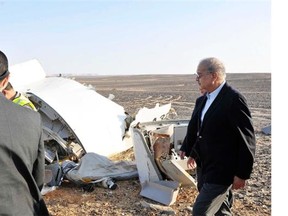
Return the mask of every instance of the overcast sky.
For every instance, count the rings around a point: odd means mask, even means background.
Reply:
[[[7,54],[11,65],[35,58],[39,60],[47,74],[99,74],[103,75],[128,74],[179,74],[194,73],[198,63],[202,58],[213,56],[219,58],[225,63],[227,71],[232,73],[263,72],[271,72],[270,58],[271,2],[267,0],[225,1],[207,1],[203,0],[177,1],[155,1],[149,0],[135,1],[60,1],[4,1],[0,1],[0,24],[1,28],[0,41],[0,49]]]

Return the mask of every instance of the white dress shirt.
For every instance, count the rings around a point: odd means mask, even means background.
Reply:
[[[201,124],[204,118],[205,114],[209,108],[210,106],[213,102],[226,82],[225,80],[219,87],[212,92],[210,93],[206,93],[207,100],[201,114]]]

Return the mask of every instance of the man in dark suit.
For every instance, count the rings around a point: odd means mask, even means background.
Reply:
[[[9,79],[8,60],[5,54],[0,51],[0,138],[0,215],[27,216],[37,215],[45,216],[49,214],[40,192],[44,183],[44,170],[45,166],[44,145],[42,138],[42,124],[40,114],[29,109],[24,109],[20,106],[5,98],[5,96],[1,93],[8,83]]]
[[[256,144],[254,130],[251,115],[244,96],[227,84],[226,79],[225,67],[221,61],[215,58],[207,58],[200,61],[197,70],[196,79],[202,92],[207,92],[197,99],[183,144],[180,150],[180,157],[188,156],[187,166],[192,167],[197,167],[197,186],[199,193],[193,206],[193,215],[197,216],[208,215],[232,215],[231,210],[233,198],[232,189],[237,189],[244,188],[246,180],[250,178],[252,171],[254,161]]]

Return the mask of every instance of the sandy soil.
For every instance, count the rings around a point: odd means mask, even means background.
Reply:
[[[172,213],[150,208],[145,208],[141,203],[144,201],[154,204],[158,204],[139,195],[141,187],[137,178],[124,181],[117,182],[118,187],[115,191],[99,187],[94,187],[94,191],[90,192],[86,192],[81,188],[71,183],[66,181],[56,190],[45,195],[44,198],[52,216],[61,215],[73,216],[84,215],[164,215],[168,215],[173,213],[177,215],[192,215],[188,207],[192,205],[197,194],[196,190],[192,188],[181,188],[176,201],[171,207]],[[233,210],[234,215],[238,216],[249,215],[253,216],[260,215],[262,216],[271,215],[271,135],[266,135],[261,132],[262,128],[271,124],[271,74],[228,74],[227,79],[228,83],[243,93],[247,99],[253,118],[257,140],[256,159],[254,169],[252,176],[244,190],[235,191],[235,200]],[[177,119],[189,119],[194,107],[195,100],[200,94],[193,75],[142,75],[140,76],[116,76],[76,77],[76,80],[82,83],[89,84],[95,87],[96,91],[106,97],[113,93],[114,97],[113,101],[123,106],[130,115],[134,115],[142,107],[153,108],[158,102],[160,105],[171,103],[178,115]],[[112,158],[114,160],[134,160],[133,148]]]

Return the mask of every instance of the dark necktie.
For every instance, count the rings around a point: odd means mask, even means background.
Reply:
[[[203,100],[202,101],[201,105],[200,108],[201,106],[200,111],[201,109],[200,116],[202,112],[202,111],[205,106],[207,100],[207,96],[205,95]]]
[[[202,111],[205,106],[207,100],[207,96],[205,95],[201,103],[198,115],[198,132],[200,130],[201,126],[201,117]]]

